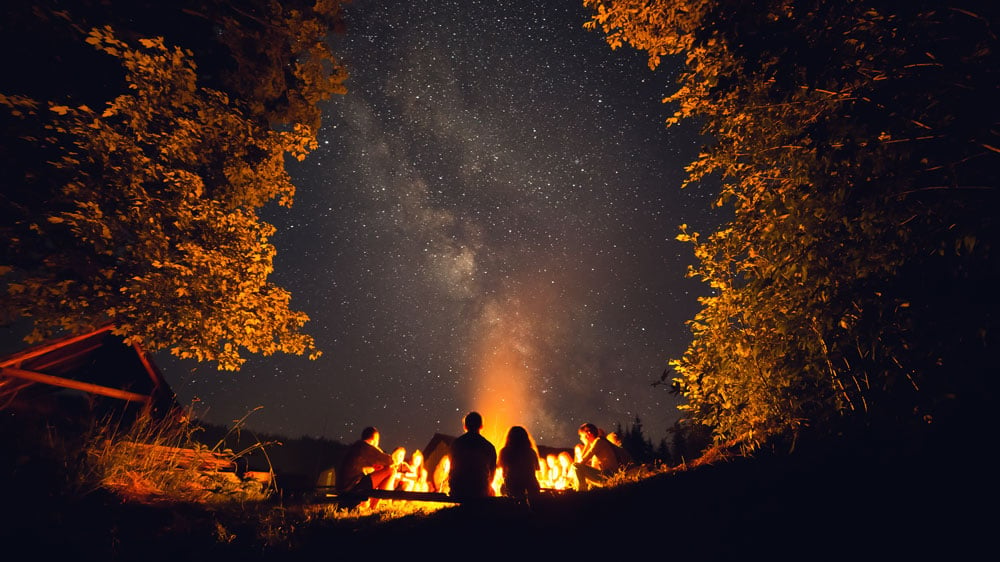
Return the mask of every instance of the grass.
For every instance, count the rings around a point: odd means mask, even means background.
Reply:
[[[124,500],[145,503],[163,502],[172,503],[187,502],[209,504],[241,503],[266,500],[275,490],[270,484],[274,478],[263,479],[239,476],[235,471],[237,460],[255,450],[264,449],[271,444],[259,442],[238,452],[226,448],[224,439],[210,447],[196,439],[201,428],[193,422],[193,411],[189,409],[160,419],[143,410],[134,418],[107,417],[93,425],[84,439],[83,463],[77,477],[80,488],[103,488],[120,495]],[[246,416],[234,424],[234,430],[245,422]]]
[[[154,442],[168,448],[186,444],[219,458],[234,458],[241,454],[217,443],[198,446],[199,433],[195,425],[161,426],[143,420],[133,425],[104,423],[72,438],[77,423],[61,424],[0,410],[5,447],[2,480],[7,492],[0,538],[11,552],[30,551],[35,558],[114,561],[239,560],[243,561],[335,559],[357,555],[369,559],[461,555],[458,545],[469,541],[484,560],[515,556],[572,558],[622,557],[618,549],[680,560],[734,560],[765,555],[768,559],[825,560],[970,559],[992,531],[987,519],[977,519],[975,512],[992,509],[984,464],[965,466],[933,453],[890,455],[884,443],[822,443],[798,448],[794,455],[773,452],[749,457],[720,446],[680,467],[650,466],[616,475],[604,489],[544,495],[526,505],[502,501],[463,505],[381,501],[376,509],[338,510],[336,506],[289,500],[280,493],[249,493],[195,482],[187,468],[164,480],[159,475],[163,459],[141,459],[125,443]]]
[[[335,520],[359,522],[363,521],[374,522],[384,522],[405,517],[418,516],[425,516],[454,505],[446,503],[396,500],[383,500],[373,507],[363,504],[352,509],[342,509],[335,503],[321,504],[302,504],[301,508],[305,521]]]

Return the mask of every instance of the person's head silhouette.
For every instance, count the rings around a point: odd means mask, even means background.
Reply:
[[[379,445],[380,439],[380,433],[376,428],[372,426],[368,426],[363,429],[361,435],[361,439],[376,447],[380,446]]]
[[[483,423],[482,416],[478,412],[472,411],[467,414],[464,419],[464,427],[466,431],[477,433],[481,430]]]
[[[512,426],[508,431],[505,442],[505,446],[520,449],[531,448],[532,444],[530,436],[525,428],[521,426]]]

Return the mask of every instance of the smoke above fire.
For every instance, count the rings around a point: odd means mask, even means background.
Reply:
[[[539,291],[532,291],[529,299],[510,297],[489,302],[483,309],[480,328],[480,343],[477,350],[476,373],[472,378],[470,402],[473,408],[483,416],[484,424],[482,434],[499,448],[503,445],[508,430],[515,425],[524,426],[537,442],[547,437],[556,436],[561,432],[560,424],[549,412],[544,398],[547,391],[538,344],[547,338],[550,319],[545,318],[547,295]]]
[[[532,407],[535,400],[531,392],[530,375],[526,366],[519,360],[520,352],[508,342],[500,341],[487,358],[480,375],[475,378],[477,382],[473,398],[474,408],[482,414],[484,419],[483,435],[498,447],[502,446],[508,429],[515,425],[530,427],[534,421],[531,412],[537,409]]]

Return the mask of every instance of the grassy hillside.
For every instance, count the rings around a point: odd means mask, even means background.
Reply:
[[[3,540],[13,552],[32,552],[32,558],[86,560],[314,560],[373,550],[365,559],[386,559],[470,556],[487,559],[543,555],[593,559],[603,553],[624,552],[623,557],[704,560],[769,559],[822,560],[968,560],[986,541],[995,490],[984,463],[959,461],[937,441],[910,448],[872,438],[799,444],[792,453],[785,450],[680,467],[640,481],[597,491],[545,496],[526,506],[500,501],[400,514],[399,510],[348,516],[310,505],[291,495],[276,495],[265,501],[229,502],[211,504],[130,502],[102,487],[83,486],[76,471],[82,461],[52,422],[30,425],[22,412],[1,411],[4,446],[2,479],[5,499]],[[474,545],[465,555],[461,544]]]

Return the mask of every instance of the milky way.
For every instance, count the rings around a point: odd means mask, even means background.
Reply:
[[[640,418],[646,435],[656,444],[680,415],[667,385],[652,385],[691,340],[685,322],[693,316],[705,286],[685,276],[692,248],[675,240],[680,223],[702,230],[713,224],[712,190],[697,185],[680,190],[684,167],[700,148],[693,129],[664,127],[670,108],[661,103],[675,77],[668,65],[651,72],[643,55],[629,49],[610,50],[600,34],[582,29],[589,13],[578,3],[408,1],[347,3],[347,33],[335,40],[335,50],[349,69],[348,93],[327,103],[319,148],[303,162],[290,164],[298,191],[292,208],[268,208],[263,218],[277,227],[274,282],[293,292],[293,307],[311,316],[306,328],[325,355],[315,361],[293,356],[253,358],[235,375],[158,355],[169,382],[185,404],[198,397],[197,408],[212,422],[227,423],[262,405],[248,420],[249,427],[290,437],[315,436],[351,442],[366,424],[380,427],[385,447],[422,448],[436,432],[459,435],[463,415],[472,408],[484,413],[487,433],[497,439],[512,424],[524,425],[541,445],[572,446],[578,425],[589,420],[610,430]]]

